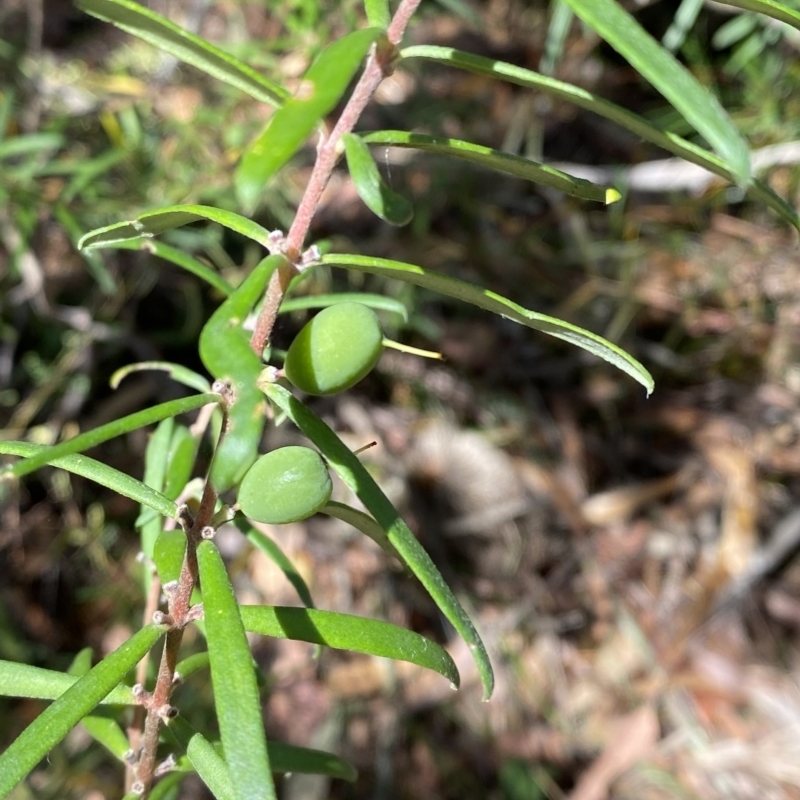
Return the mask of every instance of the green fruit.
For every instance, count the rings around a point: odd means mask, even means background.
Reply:
[[[306,324],[291,344],[285,360],[284,369],[287,378],[298,388],[311,395],[329,395],[348,389],[367,375],[377,364],[383,349],[383,334],[376,314],[364,304],[348,302],[326,307]]]
[[[326,465],[318,453],[308,448],[299,446],[286,446],[272,451],[260,457],[247,472],[241,483],[238,494],[238,503],[243,513],[252,520],[272,524],[283,524],[308,518],[321,509],[328,501],[332,492],[332,483]]]

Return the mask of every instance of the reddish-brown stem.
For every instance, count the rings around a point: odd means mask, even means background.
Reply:
[[[298,261],[307,235],[322,194],[329,180],[339,155],[338,146],[343,135],[352,131],[366,106],[384,77],[391,72],[391,60],[385,51],[373,48],[364,70],[343,111],[332,131],[318,149],[317,156],[310,178],[285,241],[285,254],[294,264]],[[258,355],[262,353],[270,336],[278,308],[283,297],[283,291],[277,291],[277,285],[270,281],[264,305],[257,321],[255,330],[251,340],[251,347]],[[409,21],[421,0],[402,0],[387,30],[387,37],[392,46],[399,44]]]

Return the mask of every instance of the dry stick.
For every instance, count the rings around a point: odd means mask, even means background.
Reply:
[[[331,132],[318,149],[317,156],[310,178],[285,241],[284,251],[291,262],[296,263],[299,259],[303,245],[322,194],[329,180],[339,155],[338,145],[343,135],[352,131],[366,106],[384,77],[391,73],[394,49],[400,42],[408,22],[421,0],[402,0],[387,30],[387,37],[393,48],[373,47],[363,72],[339,119]],[[260,356],[269,340],[277,311],[285,292],[284,278],[273,275],[266,292],[263,308],[259,315],[251,341],[251,349]]]

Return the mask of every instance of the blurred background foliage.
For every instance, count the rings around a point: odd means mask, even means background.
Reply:
[[[383,83],[360,129],[399,128],[453,136],[562,164],[608,168],[630,186],[623,203],[603,209],[470,167],[397,151],[375,152],[387,182],[412,200],[416,216],[408,228],[390,229],[364,209],[342,170],[333,177],[313,230],[328,246],[409,261],[482,284],[526,305],[590,328],[627,348],[653,372],[657,389],[651,399],[611,368],[557,342],[408,287],[320,270],[306,278],[303,292],[368,289],[392,294],[409,305],[410,321],[389,334],[446,355],[442,364],[388,351],[376,372],[347,397],[321,400],[318,407],[356,447],[376,438],[382,445],[364,455],[444,572],[472,607],[498,664],[499,693],[487,707],[470,679],[458,697],[416,672],[338,653],[314,661],[308,648],[293,642],[259,644],[255,653],[267,676],[267,723],[271,736],[338,750],[361,769],[354,787],[304,777],[285,781],[283,797],[397,798],[787,798],[798,797],[800,569],[792,560],[800,534],[796,511],[800,494],[800,279],[795,238],[774,216],[712,180],[690,190],[635,186],[629,167],[664,156],[602,120],[552,99],[430,64],[412,63]],[[236,210],[231,177],[238,157],[270,113],[255,102],[76,10],[67,0],[4,0],[0,6],[0,436],[50,442],[181,392],[163,376],[139,374],[112,393],[107,381],[114,370],[133,361],[164,358],[198,368],[195,339],[219,296],[189,275],[143,252],[78,253],[73,244],[83,232],[163,204],[203,203]],[[64,669],[82,647],[108,651],[141,622],[134,505],[49,468],[17,487],[0,486],[0,657]],[[639,0],[625,4],[721,98],[754,149],[781,144],[786,155],[766,173],[771,187],[797,206],[800,85],[797,32],[719,3]],[[432,0],[423,4],[408,37],[415,42],[445,44],[544,71],[599,93],[685,136],[692,133],[637,75],[553,0]],[[152,0],[151,7],[213,41],[292,89],[318,49],[364,21],[358,0]],[[424,598],[345,525],[317,519],[271,531],[310,582],[318,606],[385,617],[449,643],[450,631]],[[102,797],[118,797],[119,771],[78,729],[18,797],[85,797],[98,778]],[[164,240],[194,253],[234,282],[259,258],[248,244],[212,225],[172,230]],[[266,603],[297,601],[278,571],[231,532],[225,541],[244,595]],[[270,185],[256,216],[261,225],[286,229],[314,158],[311,145]],[[139,477],[147,436],[144,431],[100,448],[94,456]],[[37,702],[14,701],[0,719],[0,741],[6,741],[39,711]],[[178,696],[186,716],[207,714],[207,686],[201,679]],[[305,318],[298,313],[279,323],[276,345],[285,348]],[[270,431],[270,446],[294,442],[291,431]]]

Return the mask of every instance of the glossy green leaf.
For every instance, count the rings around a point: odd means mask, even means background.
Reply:
[[[232,287],[224,278],[204,263],[176,248],[151,238],[143,238],[139,237],[127,240],[95,245],[97,248],[122,249],[147,252],[172,263],[195,275],[225,296],[231,293]]]
[[[747,144],[717,99],[682,65],[648,33],[638,23],[616,0],[565,0],[579,17],[592,28],[631,64],[639,74],[655,87],[725,161],[739,185],[746,187],[750,181],[750,158]]]
[[[564,321],[528,310],[493,292],[472,285],[454,278],[425,270],[417,266],[385,259],[354,255],[327,254],[320,259],[323,264],[357,269],[407,282],[479,307],[571,343],[601,358],[622,370],[643,385],[649,394],[654,386],[652,376],[639,362],[620,348],[597,335]]]
[[[30,473],[60,458],[87,450],[104,442],[153,423],[197,409],[205,405],[219,402],[220,396],[213,393],[203,393],[163,403],[121,418],[58,444],[46,447],[36,453],[0,471],[0,478],[20,477]]]
[[[289,607],[261,606],[241,606],[240,610],[242,621],[247,631],[267,636],[292,639],[335,648],[409,662],[434,671],[448,679],[456,688],[459,684],[459,675],[456,665],[446,650],[429,639],[411,631],[387,622],[337,612]]]
[[[216,712],[223,746],[231,772],[235,777],[234,796],[240,800],[275,800],[275,790],[271,775],[261,711],[261,706],[252,659],[236,600],[222,558],[213,542],[205,540],[197,548],[198,566],[203,593],[204,615]]]
[[[329,501],[319,512],[346,522],[374,541],[386,552],[402,560],[390,541],[382,527],[371,517],[363,512],[345,504],[335,501]]]
[[[138,480],[109,466],[83,455],[72,455],[44,461],[45,463],[86,478],[150,508],[165,516],[176,519],[178,514],[176,504],[160,493]],[[47,446],[15,441],[0,441],[0,454],[20,456],[28,458],[41,455],[49,449]]]
[[[210,742],[198,732],[191,739],[186,751],[188,758],[199,776],[217,800],[237,800],[228,765],[225,761],[216,751]]]
[[[364,4],[368,22],[371,27],[379,28],[385,30],[388,26],[391,20],[389,4],[388,0],[364,0]]]
[[[115,371],[111,376],[110,385],[112,389],[117,389],[124,378],[136,372],[152,370],[166,371],[172,379],[199,392],[209,392],[210,384],[206,378],[182,365],[163,361],[147,361],[130,364]]]
[[[397,226],[406,225],[413,218],[413,208],[407,200],[390,189],[384,182],[377,165],[364,141],[357,135],[349,133],[341,137],[344,143],[348,169],[358,194],[371,211],[388,223]]]
[[[555,168],[535,162],[525,158],[461,140],[402,131],[377,131],[362,136],[363,141],[369,144],[409,148],[460,159],[557,189],[567,194],[587,200],[605,203],[613,203],[620,199],[620,193],[612,187],[599,186],[585,180],[571,176]]]
[[[173,530],[161,531],[156,540],[152,552],[152,558],[154,562],[162,585],[178,580],[183,563],[187,545],[186,534],[181,530]]]
[[[258,100],[273,105],[278,105],[289,95],[284,89],[266,78],[248,65],[199,37],[187,31],[146,7],[131,0],[77,0],[78,6],[88,13],[108,22],[216,78],[243,91]]]
[[[263,365],[260,357],[253,352],[242,329],[242,323],[254,305],[262,296],[273,271],[286,261],[282,255],[272,255],[262,260],[236,289],[217,309],[201,331],[199,342],[200,357],[207,370],[217,379],[229,382],[235,392],[235,398],[228,412],[228,423],[221,441],[217,447],[211,467],[210,478],[217,492],[226,491],[239,483],[257,457],[258,448],[265,423],[264,404],[254,382]]]
[[[256,529],[244,517],[237,517],[235,524],[246,536],[249,542],[267,556],[281,571],[294,588],[304,605],[311,608],[315,605],[309,588],[305,580],[277,543],[267,535]]]
[[[128,240],[145,240],[171,229],[202,220],[214,222],[260,244],[265,247],[269,247],[269,232],[258,224],[236,213],[208,206],[198,205],[175,205],[140,214],[135,220],[122,222],[96,229],[84,235],[78,242],[78,249],[89,249],[101,247],[116,246]]]
[[[800,11],[791,7],[784,3],[775,2],[775,0],[720,0],[721,4],[736,7],[745,10],[759,13],[768,16],[792,26],[800,30]]]
[[[334,109],[344,93],[372,44],[382,34],[379,29],[369,28],[353,32],[327,46],[308,69],[295,96],[291,98],[273,115],[266,128],[246,150],[237,169],[235,178],[236,190],[241,206],[248,211],[254,210],[267,182],[299,149],[314,130],[321,119]]]
[[[543,91],[611,120],[641,137],[645,140],[702,167],[731,182],[735,181],[735,177],[724,161],[714,154],[673,133],[661,131],[639,116],[581,88],[508,63],[478,56],[446,47],[423,45],[408,47],[400,52],[403,59],[422,58],[518,85]],[[748,194],[771,208],[790,224],[800,230],[800,214],[762,181],[754,181],[748,188]]]
[[[38,699],[54,700],[60,697],[84,676],[74,675],[9,661],[0,661],[0,696],[19,697]],[[135,701],[129,687],[115,685],[99,702],[103,704],[118,705],[134,705]]]
[[[0,797],[5,797],[78,722],[107,697],[127,672],[149,651],[163,633],[163,626],[150,625],[140,630],[116,650],[105,658],[83,677],[78,679],[72,686],[35,719],[0,756]]]
[[[485,700],[491,695],[494,683],[493,673],[487,652],[470,619],[430,558],[391,503],[359,460],[324,422],[279,384],[265,384],[261,387],[272,402],[286,414],[321,451],[330,465],[357,496],[385,531],[390,541],[404,561],[421,582],[442,612],[468,645],[475,661],[483,684]]]
[[[375,310],[393,313],[402,317],[404,321],[408,321],[408,309],[404,304],[393,298],[375,294],[350,292],[328,294],[312,295],[286,299],[281,303],[280,312],[282,313],[321,308],[341,303],[357,302]]]

